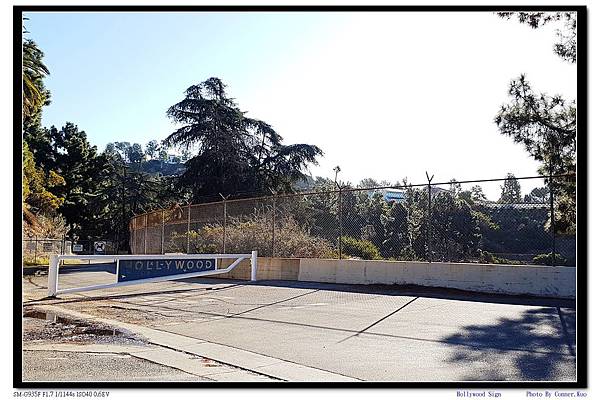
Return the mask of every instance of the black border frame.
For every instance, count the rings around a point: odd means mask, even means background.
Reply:
[[[13,271],[13,387],[21,389],[71,389],[106,388],[111,389],[132,388],[136,389],[157,388],[167,389],[180,388],[363,388],[479,389],[550,388],[578,389],[588,387],[588,245],[587,202],[588,190],[587,160],[588,112],[588,48],[587,7],[582,5],[530,6],[524,5],[424,6],[368,6],[364,5],[348,6],[326,5],[273,6],[257,5],[217,5],[195,6],[160,5],[144,6],[123,5],[119,6],[51,5],[14,5],[13,10],[13,170],[13,239],[22,237],[22,204],[21,195],[22,187],[19,183],[22,178],[22,125],[21,104],[22,67],[21,58],[16,56],[22,52],[22,18],[24,12],[486,12],[509,11],[577,11],[578,60],[577,64],[578,140],[578,155],[577,220],[578,229],[577,250],[578,257],[576,291],[577,324],[576,341],[578,349],[576,361],[577,369],[577,380],[573,382],[546,381],[536,382],[505,381],[499,382],[451,382],[369,382],[347,383],[303,382],[267,382],[263,383],[197,382],[22,382],[22,275]],[[13,266],[21,265],[21,244],[14,239]]]

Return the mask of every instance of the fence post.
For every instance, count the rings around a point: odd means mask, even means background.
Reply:
[[[431,193],[431,182],[433,179],[434,175],[433,174],[430,178],[427,171],[426,176],[428,180],[428,209],[427,232],[427,248],[428,262],[432,262],[431,247]]]
[[[37,264],[37,251],[38,243],[37,236],[34,236],[34,241],[35,245],[34,250],[34,264]]]
[[[257,261],[258,252],[254,249],[251,254],[251,281],[256,281],[257,279],[257,272],[258,266]]]
[[[338,237],[338,251],[339,259],[342,259],[342,246],[341,242],[342,232],[342,201],[341,203],[342,197],[342,193],[341,186],[338,185],[338,223],[339,225],[338,230],[339,228]]]
[[[550,168],[549,183],[550,205],[551,232],[552,234],[552,266],[555,267],[556,240],[555,219],[554,207],[553,184],[553,170],[552,157],[550,157]]]
[[[137,217],[133,217],[133,222],[132,226],[133,230],[133,240],[132,244],[130,243],[129,247],[129,251],[133,254],[137,254],[138,250],[137,245]],[[131,236],[131,231],[130,234]],[[131,237],[130,240],[131,242]]]
[[[227,215],[227,197],[224,196],[220,193],[219,193],[223,200],[223,219],[222,240],[222,252],[224,255],[226,248],[226,235]]]
[[[164,237],[165,225],[165,221],[164,210],[162,210],[161,213],[161,254],[164,254]]]
[[[271,255],[274,259],[275,255],[275,222],[276,216],[275,212],[276,202],[275,192],[271,189],[272,195],[272,202],[271,207],[272,205],[271,216],[271,231],[272,229],[271,246],[272,250]]]
[[[191,204],[188,204],[188,214],[187,225],[186,238],[187,242],[186,246],[187,250],[186,253],[189,254],[190,252],[190,238],[191,218]]]
[[[147,236],[148,218],[148,213],[144,214],[144,246],[143,244],[144,251],[144,255],[147,254]]]
[[[59,262],[58,255],[51,255],[49,262],[48,283],[48,297],[55,297],[58,289],[58,266]]]

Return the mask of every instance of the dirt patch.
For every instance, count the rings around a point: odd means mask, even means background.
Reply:
[[[196,313],[184,310],[175,310],[163,309],[160,307],[156,307],[118,302],[104,301],[102,305],[91,305],[88,303],[71,304],[70,307],[78,311],[96,316],[102,318],[106,318],[144,326],[153,326],[159,323],[163,323],[170,320],[179,321],[183,318],[196,316]]]
[[[127,331],[100,324],[46,312],[40,309],[25,307],[23,317],[23,342],[31,342],[52,341],[56,343],[99,343],[110,344],[141,345],[146,343],[142,338]]]

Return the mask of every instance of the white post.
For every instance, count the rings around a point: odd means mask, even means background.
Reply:
[[[48,297],[55,297],[58,289],[58,273],[59,259],[58,255],[51,255],[49,264],[48,283]]]
[[[257,260],[257,252],[255,249],[251,254],[251,281],[256,281],[257,279],[257,271],[258,267]]]
[[[116,261],[116,277],[115,282],[118,283],[119,281],[119,258],[117,258]]]

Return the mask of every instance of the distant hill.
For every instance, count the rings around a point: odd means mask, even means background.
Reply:
[[[306,191],[314,189],[315,185],[315,181],[312,176],[308,175],[304,175],[304,178],[297,181],[293,184],[293,189],[296,191]]]
[[[184,163],[176,162],[176,163],[159,160],[147,160],[141,164],[141,172],[152,174],[159,174],[163,176],[176,176],[180,175],[184,172],[186,168]]]
[[[186,169],[185,163],[181,162],[174,162],[152,159],[141,162],[141,172],[142,172],[154,175],[169,176],[178,176],[184,173]],[[304,175],[304,178],[297,181],[293,184],[293,189],[298,192],[303,191],[308,191],[314,189],[315,185],[315,180],[309,175]]]

